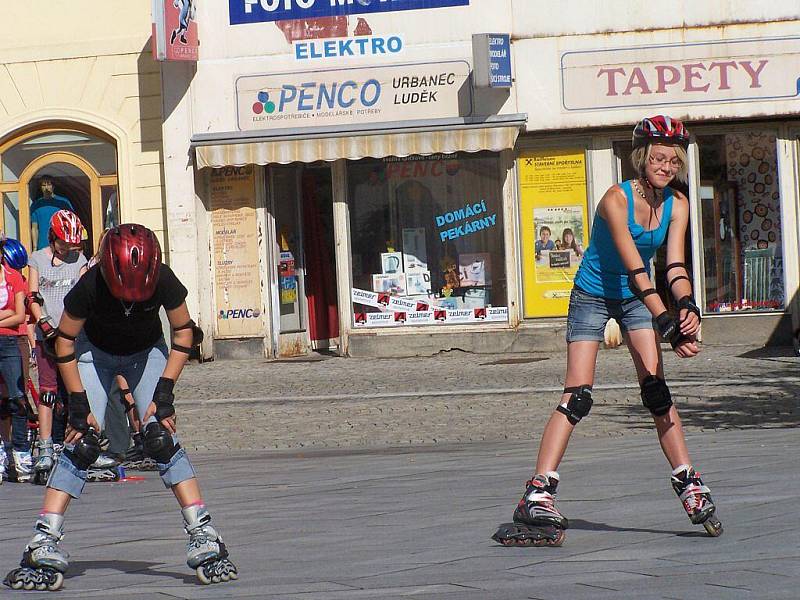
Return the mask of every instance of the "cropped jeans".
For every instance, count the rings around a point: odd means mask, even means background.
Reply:
[[[132,392],[138,414],[142,423],[142,431],[147,423],[156,421],[154,415],[144,422],[144,416],[152,400],[155,387],[164,370],[169,352],[162,337],[155,346],[131,355],[112,355],[96,347],[82,333],[76,341],[76,352],[80,377],[87,394],[92,413],[102,430],[104,424],[107,402],[116,396],[111,394],[116,375],[122,375],[126,380]],[[77,499],[83,490],[87,474],[72,463],[69,454],[62,452],[48,482],[48,486],[65,492]],[[180,448],[168,463],[157,463],[163,483],[168,488],[196,476],[184,449]],[[178,444],[177,436],[173,435],[174,444]]]

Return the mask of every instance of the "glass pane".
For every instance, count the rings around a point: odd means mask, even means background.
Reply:
[[[705,281],[705,307],[708,312],[722,313],[727,312],[783,310],[784,301],[780,194],[778,181],[776,136],[769,132],[743,131],[725,134],[697,136],[700,159],[701,201]]]
[[[299,218],[299,205],[298,172],[295,168],[272,168],[271,173],[271,181],[274,188],[275,219],[278,265],[280,319],[280,332],[285,333],[302,331],[303,327],[300,302],[304,299],[303,284],[303,264],[302,241]]]
[[[352,280],[355,291],[375,292],[447,309],[458,310],[507,306],[502,200],[502,181],[498,157],[489,154],[463,155],[459,154],[424,157],[369,159],[348,163],[352,253]],[[355,303],[354,313],[361,315],[381,310],[374,305]]]
[[[3,232],[6,237],[12,238],[20,240],[19,217],[19,207],[18,192],[5,192],[2,194],[4,218],[4,225]]]
[[[120,224],[120,210],[117,186],[101,186],[103,223],[103,228],[108,229],[112,228]]]
[[[52,163],[37,172],[29,183],[30,211],[30,219],[32,230],[32,244],[37,250],[48,246],[49,221],[55,212],[62,209],[71,210],[77,214],[87,232],[87,238],[91,241],[93,233],[92,229],[90,180],[79,168],[66,163]],[[91,256],[91,247],[85,249]]]
[[[2,157],[2,176],[4,181],[17,181],[21,172],[35,159],[47,153],[61,151],[78,155],[91,164],[102,175],[111,175],[117,173],[117,164],[116,149],[114,144],[96,137],[85,134],[66,132],[59,132],[36,136],[14,146],[5,152]]]

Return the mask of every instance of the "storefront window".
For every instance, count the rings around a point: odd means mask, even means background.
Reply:
[[[51,152],[66,152],[74,154],[90,162],[100,175],[110,175],[116,173],[117,162],[115,145],[105,140],[87,134],[71,132],[60,132],[38,135],[14,146],[2,155],[2,181],[16,181],[25,167],[38,157]]]
[[[443,324],[507,320],[507,291],[502,202],[503,179],[497,155],[482,153],[475,155],[440,155],[425,157],[370,159],[349,163],[348,172],[351,230],[353,300],[356,326],[402,326],[418,324]]]
[[[777,165],[776,137],[774,133],[742,131],[724,134],[698,136],[697,141],[700,159],[700,193],[705,283],[705,311],[713,313],[779,310],[784,308],[784,299],[780,196]]]

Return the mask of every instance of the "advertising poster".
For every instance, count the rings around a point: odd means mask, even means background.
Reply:
[[[261,316],[261,286],[259,274],[259,259],[253,166],[212,169],[210,177],[210,208],[213,239],[215,301],[216,305],[216,337],[261,336],[263,327]]]
[[[584,149],[531,150],[523,153],[518,160],[520,187],[523,281],[524,289],[524,314],[525,318],[540,317],[566,316],[573,280],[589,240],[586,169]]]

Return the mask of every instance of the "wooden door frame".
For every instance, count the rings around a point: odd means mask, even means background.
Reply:
[[[60,151],[56,151],[39,156],[26,166],[20,174],[18,182],[19,202],[20,235],[22,243],[32,248],[30,236],[30,205],[29,184],[39,171],[50,164],[61,163],[69,164],[77,168],[85,174],[90,180],[90,202],[92,225],[92,247],[96,248],[103,229],[102,198],[101,185],[117,185],[117,175],[100,176],[92,164],[81,157],[72,153]]]

